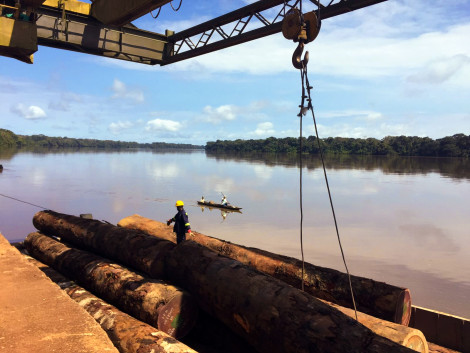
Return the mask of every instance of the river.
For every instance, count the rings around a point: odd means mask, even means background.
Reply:
[[[111,151],[5,151],[0,151],[0,163],[4,168],[0,176],[0,232],[11,242],[20,241],[33,231],[32,219],[35,213],[45,208],[68,214],[92,213],[94,218],[115,224],[125,217],[136,213],[162,222],[175,215],[174,201],[183,199],[193,230],[239,244],[300,258],[300,181],[299,164],[296,156],[251,154],[247,155],[207,154],[203,151],[173,151],[157,152],[137,150]],[[452,158],[382,157],[374,156],[342,156],[326,158],[327,173],[342,246],[350,273],[410,288],[413,304],[469,318],[470,314],[470,160]],[[317,265],[345,271],[339,246],[320,159],[316,156],[304,156],[302,169],[303,241],[305,260]],[[199,207],[196,202],[203,194],[206,200],[220,201],[223,192],[230,203],[243,208],[239,214]]]

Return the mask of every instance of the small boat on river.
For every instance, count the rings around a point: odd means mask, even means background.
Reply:
[[[196,202],[200,205],[206,206],[213,207],[230,210],[237,211],[241,210],[243,208],[230,205],[225,205],[211,201],[198,201]]]

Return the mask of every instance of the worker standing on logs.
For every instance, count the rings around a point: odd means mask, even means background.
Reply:
[[[188,215],[184,209],[184,204],[182,200],[176,201],[177,214],[172,218],[167,221],[168,226],[173,222],[175,222],[173,230],[176,234],[177,244],[178,244],[186,240],[186,233],[191,234],[191,230]]]

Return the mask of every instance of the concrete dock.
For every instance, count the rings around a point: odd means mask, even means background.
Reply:
[[[0,233],[0,352],[17,353],[49,353],[53,352],[68,353],[84,353],[105,352],[114,353],[118,352],[106,334],[95,320],[35,266],[28,262]]]

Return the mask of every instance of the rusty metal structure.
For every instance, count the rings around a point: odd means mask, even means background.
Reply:
[[[170,0],[94,0],[90,3],[74,0],[0,0],[0,55],[12,57],[32,64],[32,55],[39,45],[91,54],[151,65],[165,65],[188,59],[281,32],[283,20],[289,11],[299,6],[302,0],[261,0],[179,32],[168,30],[163,34],[156,33],[137,28],[131,22],[154,10],[159,11],[162,7],[172,5]],[[317,8],[316,13],[323,20],[386,1],[387,0],[307,0]],[[22,49],[22,42],[27,50]]]

